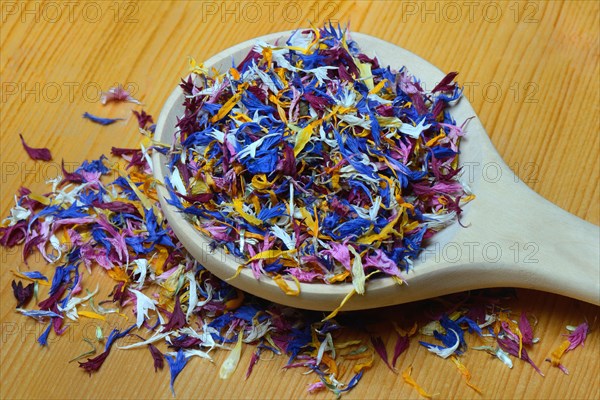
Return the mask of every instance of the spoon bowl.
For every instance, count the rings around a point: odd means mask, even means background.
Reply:
[[[459,125],[468,120],[460,149],[459,164],[463,169],[463,178],[477,198],[464,207],[460,224],[455,223],[436,233],[414,263],[414,268],[405,275],[407,284],[399,286],[390,276],[367,281],[365,295],[355,295],[344,305],[343,310],[356,310],[387,306],[473,289],[493,287],[515,287],[542,290],[600,305],[600,228],[562,210],[527,187],[510,169],[497,152],[468,100],[463,98],[448,110]],[[238,276],[228,281],[235,287],[271,301],[299,308],[327,311],[337,308],[353,287],[351,283],[301,283],[299,296],[286,295],[271,278],[264,276],[258,281],[249,269],[244,268]],[[243,261],[219,249],[211,250],[209,239],[194,228],[176,208],[168,204],[169,193],[165,187],[159,185],[158,193],[163,211],[175,234],[185,247],[204,267],[223,280],[232,278]],[[398,68],[404,66],[422,81],[422,86],[431,89],[444,77],[444,73],[427,61],[400,47],[368,35],[354,32],[350,35],[369,56],[377,55],[381,64]],[[155,140],[172,145],[176,130],[177,117],[183,115],[184,92],[178,86],[167,100],[157,122]],[[293,31],[267,35],[241,43],[215,55],[204,63],[205,67],[223,70],[241,61],[259,40],[269,43],[285,40]],[[167,157],[155,151],[152,156],[154,176],[161,182],[168,176]]]

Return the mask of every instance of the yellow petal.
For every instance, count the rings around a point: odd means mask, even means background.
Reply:
[[[241,98],[241,94],[238,92],[231,97],[226,101],[228,102],[224,103],[217,113],[211,119],[211,123],[214,123],[218,121],[227,115],[237,104]]]
[[[370,354],[370,359],[367,361],[363,363],[359,363],[354,366],[353,370],[355,373],[359,373],[362,370],[371,368],[373,364],[374,360],[374,355],[371,351]]]
[[[292,276],[292,279],[295,281],[297,288],[296,290],[292,289],[283,278],[281,275],[278,275],[272,278],[282,291],[287,295],[294,296],[298,296],[300,293],[300,286],[299,282],[296,277]]]
[[[249,259],[246,263],[250,263],[250,262],[262,259],[286,258],[292,258],[292,256],[296,251],[296,249],[292,249],[290,250],[266,250],[258,253]]]
[[[325,321],[333,318],[338,314],[341,309],[351,297],[355,294],[356,294],[356,291],[353,287],[350,292],[346,295],[338,307],[332,311],[329,315],[321,321]]]
[[[271,182],[267,179],[265,174],[259,174],[252,177],[252,185],[255,189],[260,190],[265,190],[271,188],[274,183],[275,182]]]
[[[369,92],[369,94],[377,94],[384,86],[388,81],[387,79],[383,79],[372,89]]]
[[[130,179],[129,175],[120,168],[120,166],[113,167],[123,179],[126,180],[129,185],[134,192],[140,200],[144,209],[150,209],[153,207],[153,203],[145,194],[141,192],[136,184]]]
[[[301,152],[309,141],[311,137],[315,130],[315,127],[322,121],[318,120],[315,120],[303,128],[297,133],[296,140],[294,148],[294,154],[296,158],[300,152]]]
[[[471,375],[469,371],[463,363],[454,355],[453,356],[452,354],[451,359],[465,379],[466,384],[478,393],[482,395],[482,392],[478,387],[474,385],[470,382],[471,378]]]
[[[363,342],[360,340],[349,340],[351,341],[341,342],[342,343],[337,342],[335,348],[336,346],[336,350],[341,349],[343,349],[351,346],[355,346],[360,344]]]
[[[233,200],[233,206],[236,212],[244,219],[248,222],[256,226],[260,226],[262,225],[262,221],[258,218],[251,215],[247,213],[243,210],[243,205],[244,203],[242,199],[238,198],[237,198]]]
[[[240,264],[237,268],[235,274],[230,277],[226,279],[225,280],[225,281],[229,281],[234,279],[238,277],[243,269],[244,268],[244,264]]]
[[[446,136],[444,132],[442,131],[441,133],[433,138],[426,142],[426,146],[429,147],[430,147],[436,143],[437,143],[438,140],[443,138]]]
[[[200,75],[206,74],[207,71],[204,66],[203,63],[197,63],[195,59],[193,57],[189,57],[189,68],[190,72]]]
[[[369,90],[373,90],[374,88],[374,84],[373,77],[371,69],[371,64],[367,63],[363,63],[355,59],[355,62],[360,72],[360,77]]]
[[[425,398],[430,399],[433,397],[425,391],[411,376],[412,370],[412,366],[409,366],[402,374],[402,376],[405,382],[414,388],[415,388],[420,395]]]
[[[129,277],[126,272],[122,269],[118,267],[113,267],[113,268],[107,271],[107,273],[113,280],[126,283],[129,282]]]
[[[519,358],[521,358],[521,356],[523,345],[522,338],[522,334],[518,326],[514,321],[510,319],[506,313],[500,313],[498,319],[502,322],[504,322],[508,324],[511,331],[517,335],[519,339]]]
[[[234,80],[238,80],[240,79],[240,75],[239,71],[235,68],[230,68],[229,72]]]
[[[350,272],[346,270],[345,269],[342,273],[332,276],[329,280],[330,283],[341,282],[345,281],[346,279],[350,274]]]
[[[393,227],[398,221],[404,211],[399,211],[395,218],[383,228],[380,232],[376,234],[372,234],[361,238],[358,241],[359,244],[371,244],[376,241],[381,241],[387,239],[394,231]]]
[[[89,318],[96,319],[104,321],[107,319],[105,317],[94,312],[88,311],[79,311],[78,309],[78,315],[81,316]]]
[[[322,362],[327,365],[329,369],[328,373],[332,374],[337,375],[338,372],[338,368],[336,363],[334,359],[332,359],[326,352],[322,357]]]
[[[567,349],[570,345],[571,344],[569,340],[564,340],[559,347],[554,350],[551,354],[551,362],[553,366],[557,366],[560,364],[560,360],[563,355]]]
[[[31,193],[27,196],[31,199],[43,204],[47,206],[51,204],[51,200],[48,198],[44,196],[35,194],[36,193]]]
[[[318,236],[319,228],[318,220],[315,216],[315,218],[307,211],[305,207],[302,207],[298,210],[300,211],[309,231],[315,236]],[[314,212],[316,217],[316,207]]]

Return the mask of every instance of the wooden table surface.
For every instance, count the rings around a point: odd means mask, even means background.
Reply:
[[[99,105],[99,91],[123,82],[142,100],[147,111],[157,116],[169,93],[187,71],[187,55],[200,60],[234,44],[264,34],[331,20],[351,23],[351,29],[383,38],[414,52],[446,71],[460,70],[459,80],[498,150],[517,175],[540,194],[583,219],[599,224],[599,3],[595,1],[541,2],[500,1],[496,2],[333,1],[177,2],[76,1],[0,2],[1,144],[1,214],[6,217],[13,203],[13,193],[22,185],[45,191],[45,180],[56,176],[61,157],[70,165],[108,153],[111,146],[130,147],[139,143],[130,104]],[[574,398],[600,398],[600,336],[596,320],[600,308],[551,294],[521,290],[511,308],[531,312],[540,320],[535,333],[543,339],[529,354],[546,375],[543,379],[526,363],[517,361],[511,370],[482,352],[468,351],[463,359],[484,395],[480,396],[466,386],[454,366],[414,345],[399,360],[401,370],[413,364],[413,378],[437,398]],[[13,278],[10,270],[22,264],[19,250],[1,249],[1,398],[171,398],[168,372],[154,373],[147,351],[114,351],[101,370],[90,378],[69,359],[86,350],[81,338],[90,326],[82,322],[71,327],[63,337],[51,340],[48,348],[40,348],[35,340],[44,327],[15,313],[10,283]],[[329,392],[311,396],[305,390],[313,380],[295,370],[283,372],[284,358],[260,363],[246,382],[241,367],[230,381],[218,380],[218,366],[223,359],[222,352],[216,355],[216,365],[195,358],[177,379],[177,398],[334,398]],[[378,361],[348,398],[418,398],[418,394]],[[563,357],[571,375],[565,375],[544,360],[563,339],[564,326],[578,324],[587,319],[594,328],[584,346]],[[17,139],[22,132],[33,147],[49,146],[54,153],[54,162],[45,164],[29,160]],[[128,119],[110,127],[94,126],[80,117],[84,112]],[[376,314],[382,320],[401,315],[406,308],[398,306]],[[378,332],[392,347],[392,329],[383,323]],[[106,278],[97,278],[105,296],[112,286]],[[247,366],[251,352],[245,351],[240,365]]]

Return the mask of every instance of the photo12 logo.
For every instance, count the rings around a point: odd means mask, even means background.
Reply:
[[[538,2],[498,1],[401,1],[401,22],[405,23],[414,20],[424,23],[433,22],[445,22],[449,23],[468,22],[470,23],[482,21],[488,23],[497,23],[504,19],[509,19],[516,23],[539,23],[539,14],[540,6]]]
[[[39,102],[52,103],[63,102],[74,103],[82,100],[88,103],[96,103],[100,101],[103,92],[102,85],[97,82],[28,82],[18,81],[12,82],[9,81],[0,83],[0,103],[6,103],[10,100],[20,100],[21,103],[30,102],[41,103]],[[133,98],[139,91],[139,87],[137,83],[133,82],[127,82],[124,84],[114,83],[111,87],[122,86]]]
[[[514,242],[507,244],[501,244],[497,242],[450,242],[443,245],[439,243],[435,243],[432,247],[424,249],[420,257],[421,262],[433,261],[435,263],[445,263],[454,264],[464,262],[473,263],[481,261],[494,264],[503,260],[517,264],[535,264],[539,263],[537,256],[539,252],[539,245],[534,242],[520,243],[522,242]]]
[[[20,22],[25,23],[48,23],[67,22],[72,23],[79,20],[82,20],[88,23],[95,23],[109,19],[117,23],[136,23],[140,21],[136,18],[139,10],[139,6],[137,2],[129,1],[122,2],[100,1],[50,1],[46,2],[38,1],[29,2],[21,1],[2,1],[0,4],[0,20],[3,24],[11,18],[18,18]]]
[[[322,22],[328,22],[337,23],[336,16],[339,10],[339,3],[318,1],[305,3],[289,1],[252,1],[248,2],[234,1],[203,1],[201,15],[202,22],[207,22],[210,20],[218,19],[223,23],[236,22],[234,23],[245,22],[250,23],[267,22],[271,23],[279,21],[284,21],[290,23],[298,23],[308,21],[318,24]]]

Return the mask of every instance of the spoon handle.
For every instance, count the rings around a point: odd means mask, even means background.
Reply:
[[[521,181],[498,156],[493,163],[496,171],[492,174],[489,162],[482,179],[478,182],[476,205],[468,215],[468,222],[472,222],[472,229],[462,229],[462,240],[473,240],[481,244],[483,251],[475,253],[474,261],[496,265],[495,277],[512,286],[536,289],[564,295],[595,304],[600,306],[600,228],[569,213],[540,196]]]

